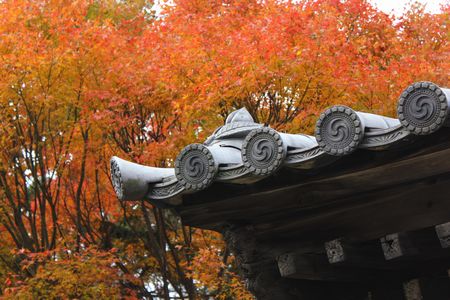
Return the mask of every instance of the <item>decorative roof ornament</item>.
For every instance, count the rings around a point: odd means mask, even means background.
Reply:
[[[250,132],[246,137],[243,143],[241,152],[244,165],[250,172],[256,175],[267,175],[274,172],[281,166],[286,154],[286,148],[281,136],[277,131],[267,127],[261,127]]]
[[[213,181],[218,169],[218,167],[213,155],[207,147],[201,144],[192,144],[185,147],[178,156],[175,162],[175,174],[180,183],[188,190],[200,190],[209,186]]]
[[[450,89],[442,89],[430,82],[417,82],[407,88],[401,95],[398,105],[398,117],[404,127],[414,134],[420,135],[424,135],[432,133],[436,131],[447,123],[450,109]]]
[[[196,192],[207,188],[216,181],[237,184],[249,184],[270,176],[283,168],[302,169],[312,169],[333,163],[340,157],[361,149],[383,151],[395,146],[408,145],[414,141],[413,136],[431,134],[449,123],[450,91],[429,82],[418,82],[408,87],[402,94],[398,103],[398,119],[355,111],[348,107],[339,105],[327,109],[320,116],[316,125],[315,136],[281,133],[271,128],[255,122],[250,113],[244,108],[232,112],[227,118],[224,125],[220,127],[202,144],[192,144],[187,146],[180,152],[175,161],[175,168],[155,168],[138,165],[115,157],[111,158],[111,177],[117,195],[120,200],[132,200],[147,199],[158,205],[178,205],[182,202],[179,195]]]
[[[246,108],[245,107],[240,109],[239,109],[229,114],[227,118],[226,119],[225,124],[236,123],[255,123],[253,118]]]
[[[315,136],[319,145],[323,151],[331,155],[340,156],[349,154],[355,151],[363,141],[366,132],[372,131],[382,130],[396,127],[401,124],[399,120],[382,116],[354,111],[348,107],[340,105],[329,108],[321,114],[316,124]]]
[[[261,124],[255,123],[251,115],[246,108],[242,108],[232,112],[227,118],[224,125],[216,129],[214,133],[203,143],[206,145],[210,145],[219,140],[224,139],[236,137],[245,137],[251,130],[264,126]]]
[[[356,150],[358,146],[362,141],[364,136],[364,126],[356,112],[345,106],[334,106],[328,109],[320,115],[318,122],[317,120],[315,135],[320,147],[326,152],[332,155],[343,155],[348,154]]]
[[[158,168],[145,166],[127,161],[115,156],[112,157],[110,162],[111,168],[111,176],[113,187],[119,200],[141,200],[146,198],[150,184],[161,182],[166,178],[173,177],[174,175],[174,170],[170,168]]]

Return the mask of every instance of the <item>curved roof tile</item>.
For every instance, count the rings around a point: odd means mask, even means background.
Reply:
[[[113,184],[119,200],[135,200],[144,198],[159,206],[174,206],[182,204],[179,194],[193,193],[206,188],[215,181],[239,184],[247,184],[259,181],[275,173],[281,168],[304,169],[312,169],[335,162],[339,158],[350,154],[358,149],[382,151],[395,147],[406,147],[422,135],[430,134],[449,124],[450,98],[450,89],[442,88],[430,82],[417,82],[408,87],[401,95],[398,104],[398,119],[367,113],[355,111],[348,107],[339,105],[328,108],[320,116],[317,122],[314,137],[302,134],[288,134],[279,132],[269,127],[254,122],[247,110],[241,109],[230,114],[224,126],[220,127],[202,144],[191,144],[184,148],[177,157],[174,168],[152,168],[125,161],[117,157],[111,158],[111,174]]]

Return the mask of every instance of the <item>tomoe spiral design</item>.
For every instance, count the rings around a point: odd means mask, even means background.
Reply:
[[[217,167],[211,153],[206,146],[199,144],[191,144],[183,149],[178,156],[175,162],[175,174],[179,182],[188,190],[200,190],[205,188],[211,184],[217,172]]]
[[[245,139],[242,148],[242,159],[246,168],[254,175],[267,175],[274,172],[280,167],[284,157],[285,157],[285,151],[281,137],[276,131],[267,127],[263,127],[254,130],[249,133]]]
[[[186,159],[185,168],[185,174],[190,177],[193,178],[198,178],[202,176],[205,172],[205,168],[209,167],[208,166],[204,164],[204,162],[201,157],[197,156],[191,156]]]
[[[252,155],[254,160],[261,163],[266,163],[270,161],[273,157],[275,155],[273,147],[273,145],[269,139],[260,139],[255,142],[253,147],[252,150]]]
[[[344,120],[340,119],[332,119],[327,125],[327,131],[329,134],[329,140],[335,143],[339,143],[348,139],[348,137],[350,134],[350,129],[348,125]]]
[[[408,109],[408,113],[413,116],[418,120],[425,121],[432,119],[433,115],[436,110],[436,103],[432,101],[430,101],[430,97],[426,95],[418,95],[414,101],[412,101],[410,106]]]
[[[315,133],[317,142],[324,152],[329,154],[338,156],[348,154],[357,149],[363,138],[364,134],[364,128],[357,114],[351,109],[345,106],[333,106],[322,113],[316,125],[316,129]]]
[[[407,88],[402,94],[399,100],[397,110],[399,119],[405,128],[415,134],[422,135],[429,134],[441,128],[444,124],[448,114],[448,105],[446,97],[442,90],[436,85],[430,82],[417,82]]]

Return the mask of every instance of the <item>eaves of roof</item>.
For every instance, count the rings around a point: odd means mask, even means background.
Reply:
[[[328,108],[320,116],[316,125],[315,136],[281,133],[269,127],[254,122],[250,114],[244,108],[231,113],[224,126],[220,127],[202,144],[192,144],[185,147],[176,159],[174,168],[159,168],[143,166],[115,157],[111,158],[111,173],[113,185],[118,197],[122,201],[145,199],[158,206],[189,210],[190,204],[226,199],[241,201],[246,198],[283,189],[292,193],[312,193],[316,190],[323,190],[320,200],[326,199],[326,193],[354,193],[376,189],[382,185],[387,186],[430,176],[438,172],[450,171],[450,165],[441,162],[433,164],[434,157],[443,151],[449,152],[446,145],[450,131],[444,128],[450,123],[450,90],[429,82],[417,82],[406,88],[400,96],[397,107],[398,119],[356,111],[348,107],[339,105]],[[420,166],[425,171],[408,173],[413,165]]]

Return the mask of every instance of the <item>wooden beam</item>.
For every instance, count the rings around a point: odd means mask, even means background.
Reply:
[[[290,215],[266,222],[254,224],[255,232],[260,240],[277,237],[286,239],[290,238],[299,241],[324,241],[331,240],[338,236],[344,236],[349,239],[359,241],[371,240],[395,232],[402,232],[416,230],[426,227],[433,226],[437,223],[449,222],[450,200],[447,195],[450,182],[450,176],[444,176],[437,181],[416,183],[414,185],[396,186],[383,191],[374,191],[370,193],[358,195],[348,199],[346,205],[337,203],[324,207],[312,208],[301,213],[292,212]],[[254,222],[260,222],[257,218]]]
[[[344,267],[336,266],[329,263],[327,257],[324,255],[313,254],[305,255],[307,254],[300,255],[293,253],[280,255],[277,260],[278,266],[281,276],[285,278],[310,280],[319,281],[348,282],[368,283],[379,281],[387,281],[392,280],[394,274],[390,271],[372,270],[362,268]]]
[[[432,260],[433,259],[446,258],[450,257],[450,252],[441,248],[446,248],[448,236],[447,235],[450,231],[450,222],[433,227],[429,227],[414,231],[391,234],[386,236],[381,239],[381,244],[386,260],[410,257],[415,256],[420,259]]]
[[[299,279],[326,281],[355,282],[364,280],[359,274],[343,272],[330,265],[325,257],[320,255],[297,255],[292,253],[281,255],[278,259],[278,265],[281,276],[286,278]]]
[[[431,146],[418,148],[421,153],[412,154],[407,151],[398,152],[394,151],[389,154],[394,156],[374,163],[369,162],[378,161],[374,158],[380,154],[364,151],[354,153],[348,161],[344,158],[335,166],[333,170],[325,169],[318,174],[311,174],[286,170],[275,177],[271,177],[257,184],[241,186],[218,184],[207,190],[191,195],[184,195],[183,206],[176,208],[186,224],[204,228],[215,228],[223,220],[242,219],[263,221],[267,218],[280,219],[280,215],[287,214],[314,206],[323,205],[335,202],[345,202],[348,197],[359,195],[364,199],[363,193],[382,190],[388,188],[418,181],[448,172],[450,164],[447,158],[450,153],[450,143],[446,144],[441,143]],[[348,169],[349,164],[354,167]]]
[[[331,264],[364,267],[379,269],[389,269],[389,266],[385,262],[382,251],[379,245],[376,241],[362,242],[351,242],[342,238],[340,238],[325,243],[325,248],[329,263]]]

